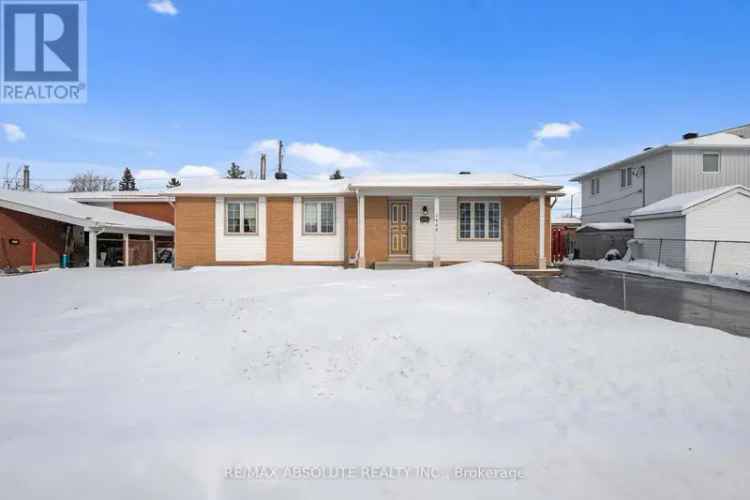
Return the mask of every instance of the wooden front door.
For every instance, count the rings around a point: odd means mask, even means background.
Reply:
[[[390,242],[389,251],[390,255],[401,256],[406,256],[410,254],[409,242],[410,238],[409,233],[410,210],[408,201],[392,201],[389,203],[390,237]]]

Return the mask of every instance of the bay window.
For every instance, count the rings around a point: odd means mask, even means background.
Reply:
[[[496,201],[484,200],[461,200],[459,204],[458,216],[459,222],[459,239],[464,240],[495,240],[500,238],[500,203]]]

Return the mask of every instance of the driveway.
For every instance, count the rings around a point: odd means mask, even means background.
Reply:
[[[552,291],[560,292],[642,314],[656,316],[680,322],[716,328],[737,335],[750,337],[750,293],[644,276],[577,267],[563,267],[561,277],[534,279],[538,284]]]

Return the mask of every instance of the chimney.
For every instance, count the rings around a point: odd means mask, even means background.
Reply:
[[[28,165],[24,165],[23,172],[22,188],[25,192],[30,190],[30,170]]]
[[[262,153],[260,157],[260,180],[266,180],[267,172],[267,163],[266,154]]]
[[[689,132],[682,135],[683,140],[689,140],[694,139],[699,137],[699,134],[695,132]]]
[[[274,177],[278,180],[287,180],[287,174],[283,170],[282,163],[283,165],[283,155],[284,157],[283,148],[283,141],[279,140],[278,153],[278,169]]]

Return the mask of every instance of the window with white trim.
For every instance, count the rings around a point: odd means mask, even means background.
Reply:
[[[459,202],[458,214],[459,224],[459,239],[466,240],[495,240],[500,238],[500,203],[496,201],[482,200],[463,200]]]
[[[257,201],[243,200],[227,200],[225,203],[225,232],[228,234],[241,234],[256,235],[258,227],[257,216],[258,212],[257,205]]]
[[[703,167],[702,169],[703,173],[718,173],[720,170],[720,153],[703,153]]]
[[[632,184],[633,173],[631,168],[627,168],[620,171],[621,175],[621,188],[623,188],[631,186]]]
[[[303,234],[323,234],[328,235],[335,234],[336,218],[335,201],[331,200],[307,200],[303,202]]]
[[[600,179],[597,177],[595,177],[591,179],[591,195],[595,195],[599,194],[600,184]]]

